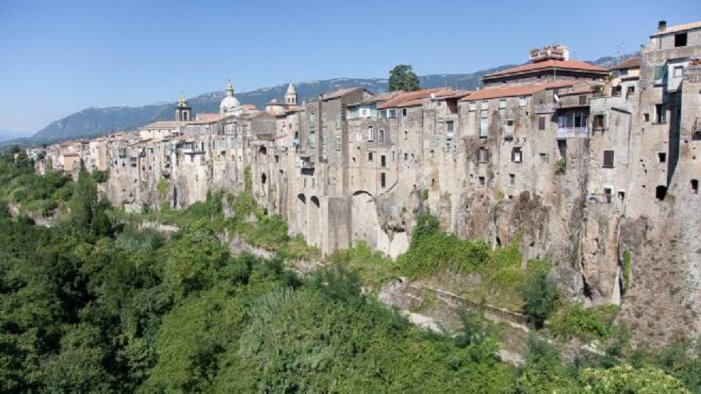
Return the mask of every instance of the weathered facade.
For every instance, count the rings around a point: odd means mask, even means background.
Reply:
[[[113,204],[134,210],[159,208],[163,204],[180,209],[204,198],[216,188],[235,192],[243,189],[246,168],[250,168],[254,196],[262,206],[285,217],[292,233],[301,234],[325,253],[363,241],[393,257],[405,251],[419,212],[435,213],[444,229],[465,238],[481,238],[494,245],[520,241],[525,266],[531,258],[551,259],[562,287],[569,295],[594,303],[621,302],[624,317],[645,335],[666,340],[678,334],[650,323],[660,318],[674,320],[681,333],[701,332],[701,213],[698,208],[701,161],[701,22],[671,27],[661,25],[639,56],[608,70],[569,59],[567,49],[559,45],[531,51],[532,63],[487,75],[482,90],[471,92],[446,88],[377,94],[358,88],[330,92],[299,105],[292,84],[283,100],[270,102],[263,112],[237,102],[231,84],[218,114],[198,114],[193,121],[186,102],[180,100],[174,122],[157,122],[135,133],[110,136],[89,143],[89,149],[71,149],[69,154],[94,155],[92,168],[111,171],[104,191]],[[57,163],[61,163],[61,148],[51,148]]]

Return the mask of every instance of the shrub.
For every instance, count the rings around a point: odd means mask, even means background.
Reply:
[[[524,312],[527,316],[529,321],[537,328],[542,328],[545,321],[555,309],[557,305],[559,297],[559,292],[555,283],[548,276],[547,272],[539,271],[522,287],[522,295],[525,301]]]
[[[619,308],[614,305],[609,305],[585,309],[582,303],[574,303],[567,306],[553,318],[551,328],[554,333],[568,337],[577,337],[584,340],[603,339],[609,338],[613,332],[612,322]]]
[[[565,174],[567,166],[567,162],[565,158],[561,157],[555,161],[555,173],[559,175]]]

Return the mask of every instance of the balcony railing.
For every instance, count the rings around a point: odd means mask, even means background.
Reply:
[[[589,132],[587,127],[559,127],[557,130],[557,139],[578,138],[589,138]]]

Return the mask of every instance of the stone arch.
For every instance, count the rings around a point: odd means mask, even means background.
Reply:
[[[352,193],[351,206],[351,243],[354,244],[360,241],[365,241],[371,248],[377,248],[378,238],[378,232],[380,228],[375,198],[370,192],[363,190],[359,190]]]
[[[308,220],[308,243],[315,246],[321,246],[321,210],[320,201],[317,196],[312,196],[310,200],[312,204],[309,205]]]
[[[307,216],[306,197],[303,193],[299,193],[295,201],[295,221],[294,225],[297,231],[296,232],[303,235],[306,239],[307,235]]]

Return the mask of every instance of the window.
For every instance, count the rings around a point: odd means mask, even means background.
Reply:
[[[675,66],[673,69],[673,77],[676,78],[680,78],[683,76],[683,72],[684,68],[683,66]]]
[[[645,122],[649,122],[650,117],[649,114],[650,113],[644,113],[644,120]]]
[[[538,130],[542,131],[545,130],[546,120],[544,116],[540,116],[542,117],[539,117],[538,126]]]
[[[692,141],[700,141],[701,139],[701,132],[699,131],[697,131],[692,134]]]
[[[665,163],[666,161],[666,152],[658,152],[658,161],[661,163]]]
[[[309,126],[310,128],[314,128],[315,123],[314,119],[314,113],[310,113],[309,120]]]
[[[367,137],[369,142],[370,142],[374,140],[374,130],[373,126],[369,126],[368,129],[368,135]]]
[[[500,99],[499,104],[499,109],[505,109],[506,107],[506,99]]]
[[[468,110],[471,111],[476,111],[476,106],[477,108],[476,102],[472,101],[468,103]]]
[[[481,101],[480,106],[481,110],[487,110],[488,108],[488,101],[484,100],[486,101]]]
[[[484,176],[480,176],[478,177],[479,185],[481,186],[485,186],[486,182],[486,180]]]
[[[511,158],[512,162],[519,163],[521,163],[522,159],[522,154],[521,149],[520,147],[516,147],[512,149]]]
[[[633,86],[628,86],[627,89],[626,95],[628,96],[634,94],[635,94],[635,87]]]
[[[386,157],[385,155],[381,155],[381,167],[386,167]]]
[[[380,179],[381,187],[384,188],[386,187],[386,172],[385,174],[384,172],[380,174]]]
[[[603,155],[603,168],[614,168],[614,151],[612,150],[604,150]]]
[[[373,160],[373,152],[369,152],[368,155],[368,161],[372,162]]]
[[[488,127],[489,123],[488,116],[488,111],[481,111],[480,128],[480,137],[487,137],[488,135]]]
[[[580,95],[579,98],[579,105],[586,105],[587,103],[587,96],[585,95]]]
[[[604,190],[604,199],[605,203],[611,203],[612,195],[612,188],[608,187],[605,187]]]
[[[402,110],[402,116],[406,116],[407,114],[407,110],[408,109],[404,108]]]
[[[446,121],[446,128],[447,132],[452,133],[454,130],[454,121],[450,120],[452,121]]]
[[[691,182],[692,193],[694,194],[698,194],[699,185],[698,184],[698,180],[696,179],[691,179],[690,184]]]
[[[396,118],[396,109],[388,109],[387,112],[387,117],[390,118]]]
[[[598,130],[604,130],[605,126],[605,115],[603,114],[596,114],[598,115],[594,115],[593,122],[593,128],[595,131]]]
[[[516,186],[515,185],[515,174],[509,174],[509,185],[512,187]]]
[[[687,45],[687,33],[679,33],[681,34],[676,34],[674,37],[674,46],[677,47],[683,47]]]
[[[664,106],[664,104],[657,104],[655,105],[656,113],[656,123],[666,123],[666,110]]]
[[[342,137],[338,136],[336,138],[336,150],[339,151],[341,150],[341,138]]]
[[[364,108],[360,110],[360,116],[363,117],[367,116],[368,109]]]
[[[407,161],[408,159],[408,153],[404,153],[404,161]]]
[[[404,132],[404,140],[407,140],[408,138],[408,132],[406,129]]]
[[[519,107],[523,107],[526,106],[527,102],[527,97],[525,96],[521,96],[523,97],[519,97]]]
[[[488,157],[488,152],[486,148],[479,148],[478,151],[478,162],[486,162]]]
[[[379,142],[385,142],[385,131],[384,129],[380,129],[379,132]]]
[[[548,163],[549,161],[549,155],[546,153],[540,153],[539,156],[542,163]]]

